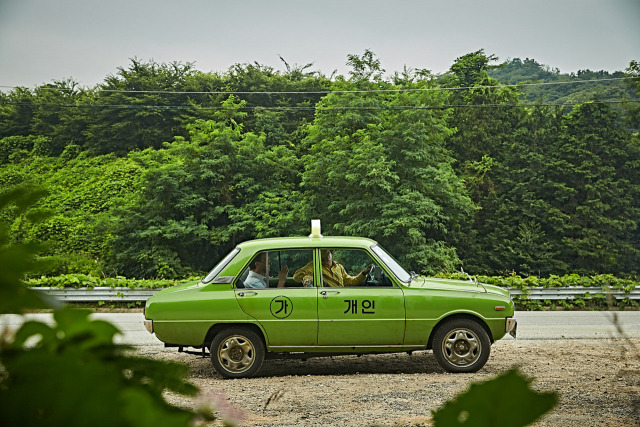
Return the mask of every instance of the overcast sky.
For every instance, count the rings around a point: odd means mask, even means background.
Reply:
[[[0,0],[0,86],[34,86],[69,77],[86,86],[93,86],[121,67],[127,68],[132,57],[160,62],[194,62],[197,70],[224,72],[233,64],[258,62],[282,70],[279,54],[291,65],[314,63],[313,69],[329,75],[335,70],[347,75],[346,59],[348,54],[362,54],[368,48],[377,55],[388,75],[405,67],[428,69],[435,73],[446,72],[457,57],[481,49],[504,60],[512,58],[532,58],[565,74],[582,69],[614,71],[624,70],[632,59],[640,60],[640,0],[269,0]]]

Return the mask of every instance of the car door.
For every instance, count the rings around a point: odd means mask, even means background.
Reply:
[[[355,286],[332,287],[323,281],[318,294],[318,345],[323,346],[402,346],[404,341],[405,319],[404,295],[402,289],[396,286],[385,274],[379,263],[375,262],[367,252],[362,250],[349,250],[336,248],[333,262],[340,263],[351,277],[359,277],[356,275],[369,264],[375,264],[372,280],[364,280]],[[323,275],[327,275],[327,268],[321,268]],[[318,250],[316,257],[321,259],[322,255]],[[375,279],[376,275],[385,279],[381,280]]]
[[[304,287],[302,283],[294,282],[292,275],[297,270],[312,261],[312,250],[287,250],[285,251],[271,251],[267,253],[268,258],[266,275],[262,275],[268,282],[268,286],[262,287],[243,287],[252,264],[248,266],[235,285],[236,298],[244,312],[258,321],[266,333],[266,339],[269,347],[315,346],[317,342],[317,287]],[[289,269],[284,287],[278,287],[278,274],[285,265]],[[256,255],[264,257],[263,253]]]

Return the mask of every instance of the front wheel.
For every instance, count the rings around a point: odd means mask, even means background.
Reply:
[[[457,373],[465,373],[476,372],[484,366],[490,354],[490,349],[491,343],[488,335],[484,328],[475,321],[468,319],[453,319],[441,325],[436,331],[434,337],[432,346],[435,358],[440,366],[448,372]]]
[[[231,327],[221,331],[216,335],[211,344],[210,353],[212,363],[218,373],[227,378],[238,378],[249,377],[257,373],[261,367],[264,360],[265,352],[264,344],[260,336],[249,328],[239,327]]]

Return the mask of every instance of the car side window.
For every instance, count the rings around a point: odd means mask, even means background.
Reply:
[[[323,286],[357,286],[361,287],[374,286],[392,286],[392,282],[381,268],[379,263],[372,258],[369,253],[363,250],[347,249],[325,249],[321,250],[321,258],[323,277]]]
[[[257,253],[249,264],[243,271],[236,283],[237,288],[247,288],[258,289],[263,288],[296,287],[313,286],[313,254],[312,250],[280,250],[276,251],[265,251]],[[303,280],[299,280],[293,274],[299,271],[303,271],[306,273],[300,276]]]

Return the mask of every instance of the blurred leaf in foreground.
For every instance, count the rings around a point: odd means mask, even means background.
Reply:
[[[472,384],[466,392],[449,401],[441,408],[432,412],[435,427],[463,426],[486,427],[496,426],[511,427],[527,426],[536,420],[555,406],[558,399],[557,394],[553,392],[542,393],[534,391],[530,387],[531,380],[520,373],[516,367],[499,376],[485,382]]]
[[[197,387],[183,380],[188,374],[188,366],[138,357],[128,351],[130,347],[113,344],[113,337],[120,331],[108,322],[89,319],[89,311],[65,308],[54,312],[55,325],[50,326],[42,322],[28,321],[16,332],[13,342],[3,344],[1,359],[6,375],[0,383],[0,424],[7,425],[115,425],[148,426],[165,425],[186,426],[196,415],[188,410],[171,406],[162,398],[165,390],[186,395],[196,395]]]
[[[26,272],[34,270],[37,266],[35,256],[39,249],[37,245],[11,242],[8,231],[8,226],[0,219],[0,267],[0,313],[22,313],[28,309],[38,309],[47,308],[54,305],[54,301],[48,301],[44,295],[35,292],[22,285],[21,280]],[[11,215],[19,216],[25,219],[36,220],[38,218],[29,218],[29,207],[35,204],[42,195],[42,191],[26,185],[21,185],[0,193],[0,212],[11,211]]]
[[[105,321],[89,319],[90,311],[59,307],[53,313],[52,325],[36,321],[25,321],[15,333],[5,330],[0,331],[0,426],[134,426],[138,427],[175,426],[188,426],[199,420],[204,421],[213,419],[213,411],[199,413],[171,405],[164,399],[164,392],[169,392],[189,396],[197,395],[198,389],[187,380],[189,369],[186,365],[137,357],[130,347],[114,343],[114,337],[121,332],[113,325]],[[36,292],[28,289],[21,282],[23,275],[35,267],[34,258],[38,251],[38,246],[9,240],[2,214],[18,215],[28,221],[28,208],[38,200],[38,191],[24,186],[0,193],[0,307],[0,313],[22,313],[29,309],[51,307]]]

